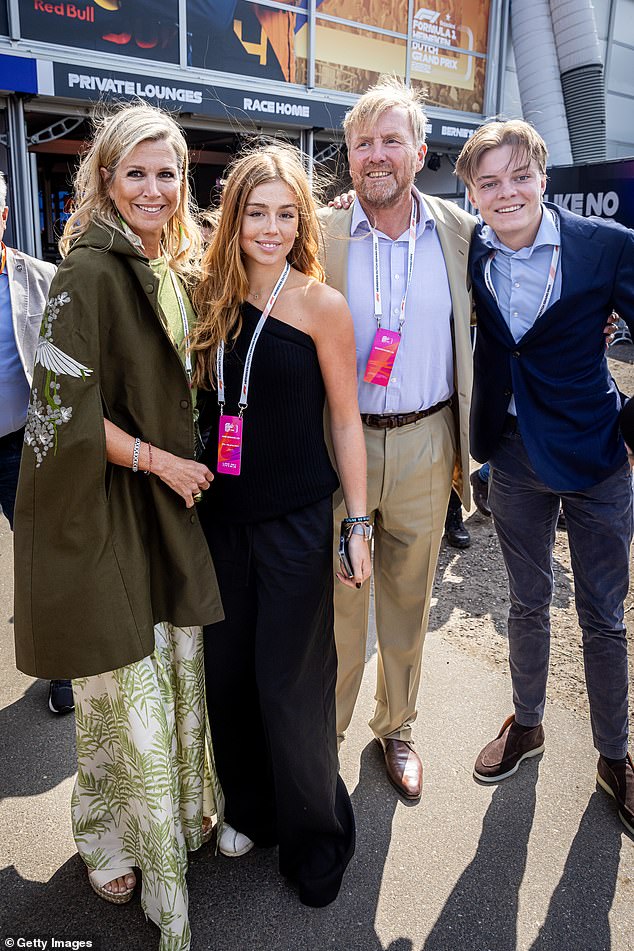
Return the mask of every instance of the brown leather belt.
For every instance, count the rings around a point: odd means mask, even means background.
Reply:
[[[361,414],[362,423],[371,428],[384,429],[391,429],[404,426],[430,416],[436,413],[446,407],[451,405],[452,400],[450,399],[443,401],[421,411],[404,414],[377,415],[373,414]]]

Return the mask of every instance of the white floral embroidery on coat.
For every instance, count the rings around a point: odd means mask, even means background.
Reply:
[[[85,379],[93,371],[66,354],[54,345],[52,337],[52,327],[62,306],[70,302],[71,298],[66,291],[49,300],[36,349],[35,363],[43,366],[47,370],[43,398],[39,398],[37,387],[32,389],[25,430],[25,444],[32,448],[36,457],[36,467],[39,467],[51,447],[57,453],[58,435],[58,428],[72,418],[72,407],[63,406],[60,392],[60,385],[57,381],[58,376],[68,376]]]

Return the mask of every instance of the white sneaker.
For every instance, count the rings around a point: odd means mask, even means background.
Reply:
[[[225,822],[221,834],[218,847],[220,852],[227,857],[238,857],[244,855],[253,848],[254,842],[245,835],[239,832]]]

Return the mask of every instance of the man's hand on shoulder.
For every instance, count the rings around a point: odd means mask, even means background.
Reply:
[[[328,202],[328,207],[338,210],[347,210],[351,207],[356,197],[356,191],[352,189],[334,197],[331,201]]]
[[[619,315],[613,310],[607,319],[606,327],[604,327],[603,332],[605,336],[605,344],[607,350],[610,347],[614,340],[616,331],[620,320]]]

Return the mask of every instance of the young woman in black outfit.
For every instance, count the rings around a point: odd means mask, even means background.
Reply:
[[[216,412],[205,461],[217,475],[201,506],[201,516],[216,568],[226,619],[205,628],[207,696],[217,770],[226,796],[226,821],[219,848],[226,855],[241,855],[253,845],[279,847],[280,870],[298,889],[301,902],[320,907],[335,899],[355,844],[354,818],[348,794],[338,772],[335,718],[336,657],[333,628],[333,545],[332,494],[339,484],[324,442],[323,409],[327,398],[334,453],[350,519],[354,519],[350,547],[354,576],[340,582],[360,586],[370,575],[366,515],[366,458],[358,408],[353,327],[347,305],[341,294],[325,285],[318,259],[317,222],[308,182],[296,150],[272,145],[239,159],[227,178],[217,230],[203,260],[204,278],[195,297],[199,320],[193,339],[199,385],[214,388],[207,396]]]

